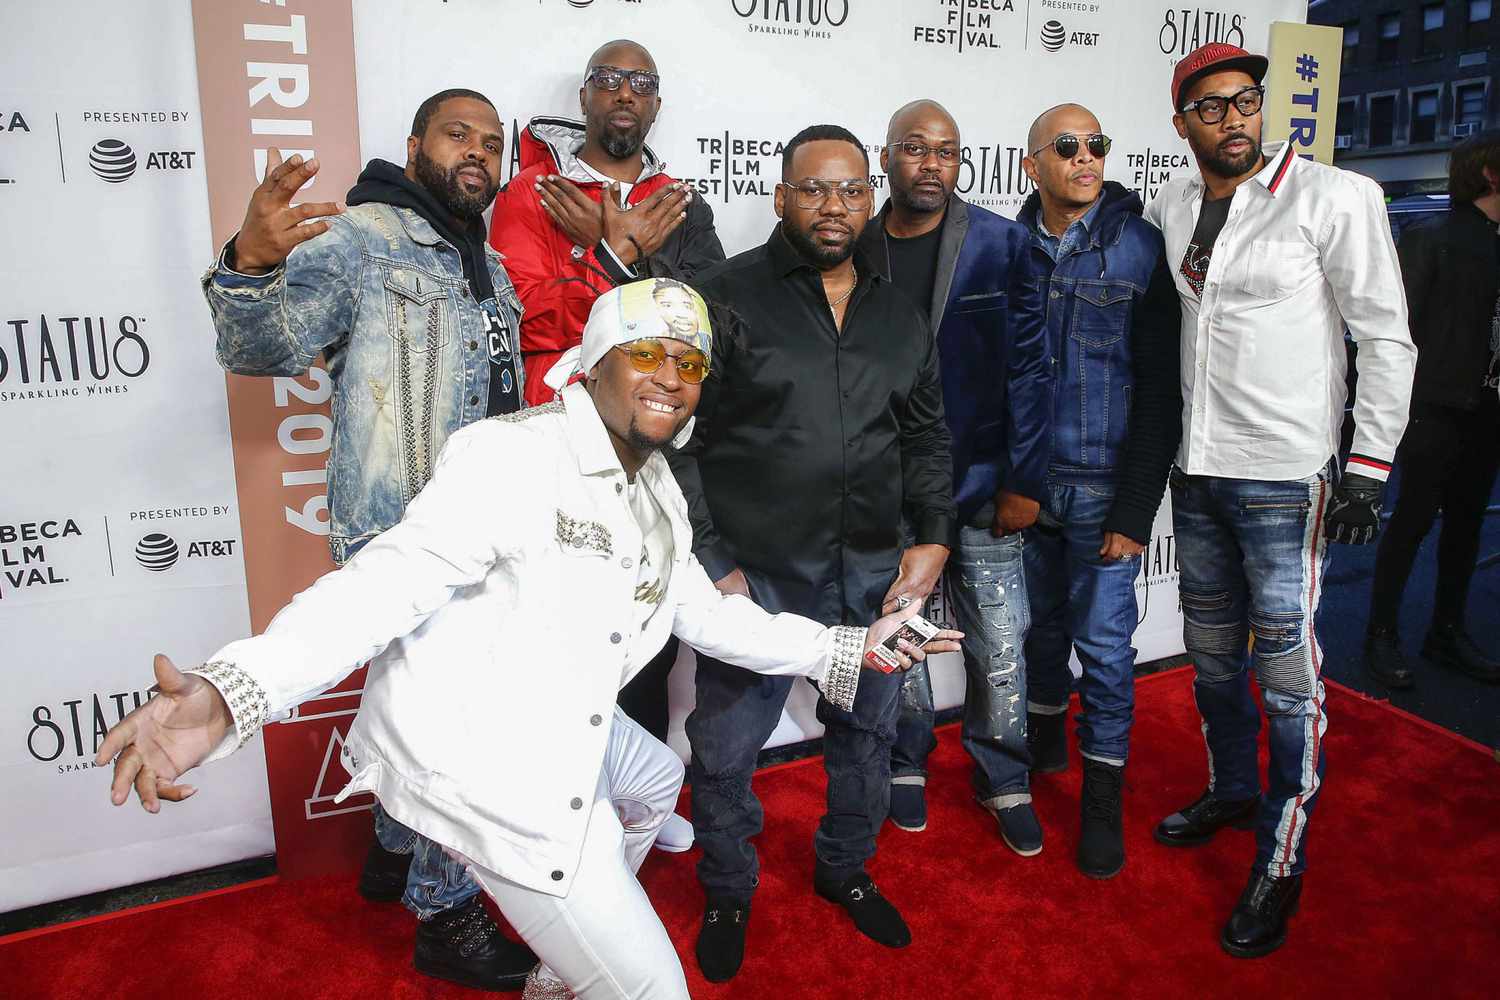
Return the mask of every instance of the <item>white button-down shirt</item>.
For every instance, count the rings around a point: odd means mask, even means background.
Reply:
[[[821,625],[791,614],[770,615],[745,597],[720,595],[692,554],[687,506],[662,455],[654,453],[636,475],[661,506],[672,535],[672,564],[660,611],[642,626],[635,595],[642,532],[625,499],[626,476],[589,394],[574,384],[554,404],[472,424],[452,435],[431,479],[396,526],[371,540],[348,564],[295,597],[260,636],[231,643],[198,670],[226,696],[236,727],[217,757],[373,656],[360,708],[344,746],[343,763],[354,778],[341,795],[371,790],[395,819],[511,880],[552,895],[566,895],[576,874],[591,810],[573,808],[573,799],[593,800],[619,687],[675,634],[704,654],[762,673],[804,675],[822,683],[826,698],[847,709],[853,705],[865,630]]]
[[[1176,463],[1188,474],[1275,481],[1304,478],[1317,472],[1337,452],[1346,396],[1345,326],[1357,346],[1358,391],[1354,408],[1355,434],[1347,470],[1384,481],[1405,428],[1416,355],[1408,330],[1405,297],[1380,187],[1366,177],[1297,157],[1288,143],[1266,145],[1266,167],[1235,189],[1226,221],[1214,245],[1200,300],[1179,267],[1200,214],[1205,186],[1200,175],[1170,181],[1146,210],[1145,217],[1162,231],[1182,303],[1181,366],[1184,429]]]

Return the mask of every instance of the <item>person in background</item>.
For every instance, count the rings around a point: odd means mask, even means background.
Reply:
[[[343,206],[326,202],[291,206],[291,198],[318,172],[317,160],[268,158],[268,174],[252,196],[243,225],[202,280],[216,329],[220,364],[239,375],[301,376],[322,356],[333,385],[332,440],[328,466],[329,542],[335,564],[342,565],[375,536],[394,525],[428,480],[444,443],[460,426],[520,409],[525,384],[517,337],[522,308],[498,254],[486,246],[482,216],[499,186],[503,147],[502,125],[492,102],[476,91],[451,88],[426,99],[415,113],[404,167],[376,158],[366,166]],[[360,880],[360,893],[375,901],[402,901],[419,919],[413,963],[420,972],[483,990],[519,989],[535,960],[529,949],[503,937],[480,903],[478,886],[462,865],[439,846],[395,820],[378,804],[374,808],[375,835]]]
[[[1181,433],[1178,340],[1181,312],[1159,231],[1143,220],[1138,195],[1104,176],[1111,143],[1094,114],[1078,104],[1062,104],[1043,113],[1031,125],[1023,167],[1036,185],[1018,216],[1030,234],[1030,248],[1021,268],[1021,288],[1011,305],[1014,336],[1010,411],[1017,420],[1042,420],[1042,434],[1013,434],[1011,483],[999,501],[1002,527],[1027,529],[1024,553],[1032,622],[1024,650],[1028,669],[1028,727],[1037,771],[1054,772],[1066,768],[1065,716],[1072,679],[1069,654],[1076,649],[1082,668],[1078,730],[1083,772],[1077,865],[1086,876],[1103,879],[1117,874],[1125,864],[1122,801],[1133,714],[1135,650],[1130,641],[1138,623],[1135,582]]]
[[[1398,452],[1401,469],[1399,495],[1377,555],[1364,660],[1371,674],[1391,688],[1410,688],[1415,681],[1400,647],[1398,619],[1402,596],[1419,546],[1441,509],[1442,523],[1437,550],[1436,600],[1430,628],[1421,652],[1430,660],[1487,683],[1500,683],[1500,662],[1482,650],[1465,629],[1467,597],[1479,550],[1480,533],[1500,462],[1500,255],[1497,251],[1497,223],[1500,219],[1500,132],[1491,131],[1458,144],[1449,156],[1449,213],[1411,225],[1402,232],[1398,251],[1410,316],[1410,331],[1418,352],[1410,420]]]
[[[1208,753],[1208,787],[1197,800],[1166,817],[1154,831],[1159,843],[1183,847],[1204,844],[1228,824],[1255,826],[1256,851],[1248,882],[1220,935],[1221,946],[1234,957],[1261,957],[1281,947],[1301,896],[1309,821],[1322,785],[1327,718],[1316,614],[1324,589],[1329,541],[1367,545],[1379,531],[1383,485],[1406,422],[1415,356],[1381,187],[1363,176],[1298,157],[1291,143],[1261,144],[1265,58],[1224,43],[1210,43],[1177,62],[1171,84],[1174,127],[1195,155],[1198,174],[1169,181],[1146,210],[1146,219],[1162,231],[1181,303],[1182,439],[1170,478],[1186,649],[1196,668],[1194,689]],[[1337,453],[1346,392],[1345,327],[1358,347],[1353,450],[1340,470]],[[1256,750],[1261,711],[1248,686],[1247,665],[1261,687],[1269,731],[1269,784],[1262,802]]]

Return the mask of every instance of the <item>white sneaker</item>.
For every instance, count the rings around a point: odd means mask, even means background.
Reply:
[[[575,1000],[575,995],[546,965],[540,963],[528,974],[521,1000]]]
[[[669,817],[660,830],[654,845],[663,852],[680,853],[688,851],[693,846],[695,838],[693,826],[690,821],[673,812]]]

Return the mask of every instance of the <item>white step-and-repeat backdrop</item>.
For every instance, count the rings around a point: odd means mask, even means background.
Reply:
[[[272,850],[264,757],[258,743],[200,776],[201,795],[156,817],[106,804],[107,772],[88,766],[101,732],[144,696],[154,651],[193,661],[249,629],[238,506],[222,376],[197,278],[211,257],[202,123],[193,21],[189,0],[137,5],[77,0],[7,7],[0,19],[8,56],[0,68],[0,196],[11,237],[0,250],[0,670],[7,694],[0,716],[1,911]],[[609,38],[632,37],[653,51],[662,75],[664,108],[648,143],[712,205],[728,253],[758,245],[772,229],[771,190],[779,175],[780,143],[811,122],[843,123],[877,152],[890,111],[917,96],[941,100],[959,120],[966,150],[959,191],[973,203],[1013,216],[1031,188],[1020,166],[1027,126],[1040,110],[1067,100],[1089,105],[1116,142],[1105,173],[1149,199],[1168,177],[1191,167],[1170,123],[1169,78],[1176,60],[1202,42],[1221,40],[1264,51],[1271,21],[1306,19],[1305,0],[1232,0],[1200,6],[1117,0],[352,0],[360,153],[401,162],[412,113],[423,98],[446,86],[474,87],[499,106],[516,171],[515,133],[532,115],[577,115],[577,91],[589,52]],[[1181,651],[1173,537],[1163,510],[1137,585],[1142,659]],[[319,3],[260,0],[244,16],[282,30],[244,31],[268,53],[244,68],[248,80],[316,60],[296,47],[296,18],[317,19]],[[817,735],[811,689],[798,691],[773,744]],[[950,656],[933,668],[939,705],[962,700],[962,668]],[[674,743],[692,696],[690,668],[673,673]],[[251,113],[293,114],[247,86]],[[332,198],[354,178],[323,177],[313,198]]]

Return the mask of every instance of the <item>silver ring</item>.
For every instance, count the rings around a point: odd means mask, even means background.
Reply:
[[[903,609],[907,607],[911,604],[911,600],[907,595],[899,595],[896,599],[899,608]]]

